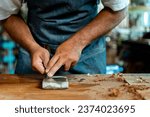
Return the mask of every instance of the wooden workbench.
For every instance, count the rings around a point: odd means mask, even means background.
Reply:
[[[22,99],[29,100],[54,100],[52,99],[61,100],[78,100],[109,99],[140,99],[138,100],[145,99],[150,99],[150,88],[149,90],[150,84],[150,75],[146,75],[142,74],[139,75],[135,74],[123,75],[123,78],[125,78],[125,81],[121,81],[112,77],[111,75],[70,75],[66,77],[68,77],[70,82],[70,86],[69,89],[63,90],[43,90],[41,87],[42,79],[45,78],[41,75],[9,75],[1,74],[0,77],[0,99],[8,100],[18,100]],[[147,87],[142,89],[138,89],[131,87],[130,86],[130,85],[141,86],[145,86]],[[139,81],[142,79],[144,81]]]

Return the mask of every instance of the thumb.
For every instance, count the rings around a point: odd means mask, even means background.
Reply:
[[[48,51],[47,54],[46,52],[42,58],[42,61],[45,68],[45,70],[50,59],[50,55]]]

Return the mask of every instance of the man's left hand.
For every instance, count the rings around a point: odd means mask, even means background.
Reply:
[[[52,77],[63,65],[66,72],[67,71],[77,63],[80,57],[81,53],[83,49],[79,43],[79,41],[77,42],[73,40],[69,39],[71,40],[68,40],[61,44],[57,49],[55,54],[51,59],[48,64],[46,69],[46,73],[47,73],[49,77]]]

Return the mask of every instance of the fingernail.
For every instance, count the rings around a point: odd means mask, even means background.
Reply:
[[[65,71],[69,71],[69,69],[65,69]]]
[[[48,73],[48,71],[50,70],[46,69],[46,73]]]
[[[50,73],[48,73],[48,76],[50,77],[54,76]]]

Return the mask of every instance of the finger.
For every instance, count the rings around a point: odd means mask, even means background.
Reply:
[[[69,71],[70,68],[72,63],[70,62],[66,62],[65,65],[65,71]]]
[[[45,70],[44,66],[43,66],[42,62],[34,62],[33,65],[33,69],[41,73],[42,74],[44,74]]]
[[[46,67],[46,73],[48,73],[51,68],[55,65],[59,58],[59,56],[58,55],[54,55],[50,61],[48,63]]]
[[[36,70],[33,66],[32,69],[33,71],[37,71],[37,68]]]
[[[72,62],[71,67],[74,67],[77,63],[78,62]]]
[[[64,60],[60,60],[60,58],[56,63],[55,65],[54,63],[54,65],[50,70],[48,73],[48,76],[51,77],[64,65]]]
[[[45,70],[50,59],[50,55],[49,54],[45,54],[42,60],[43,60],[43,63],[45,68]]]

